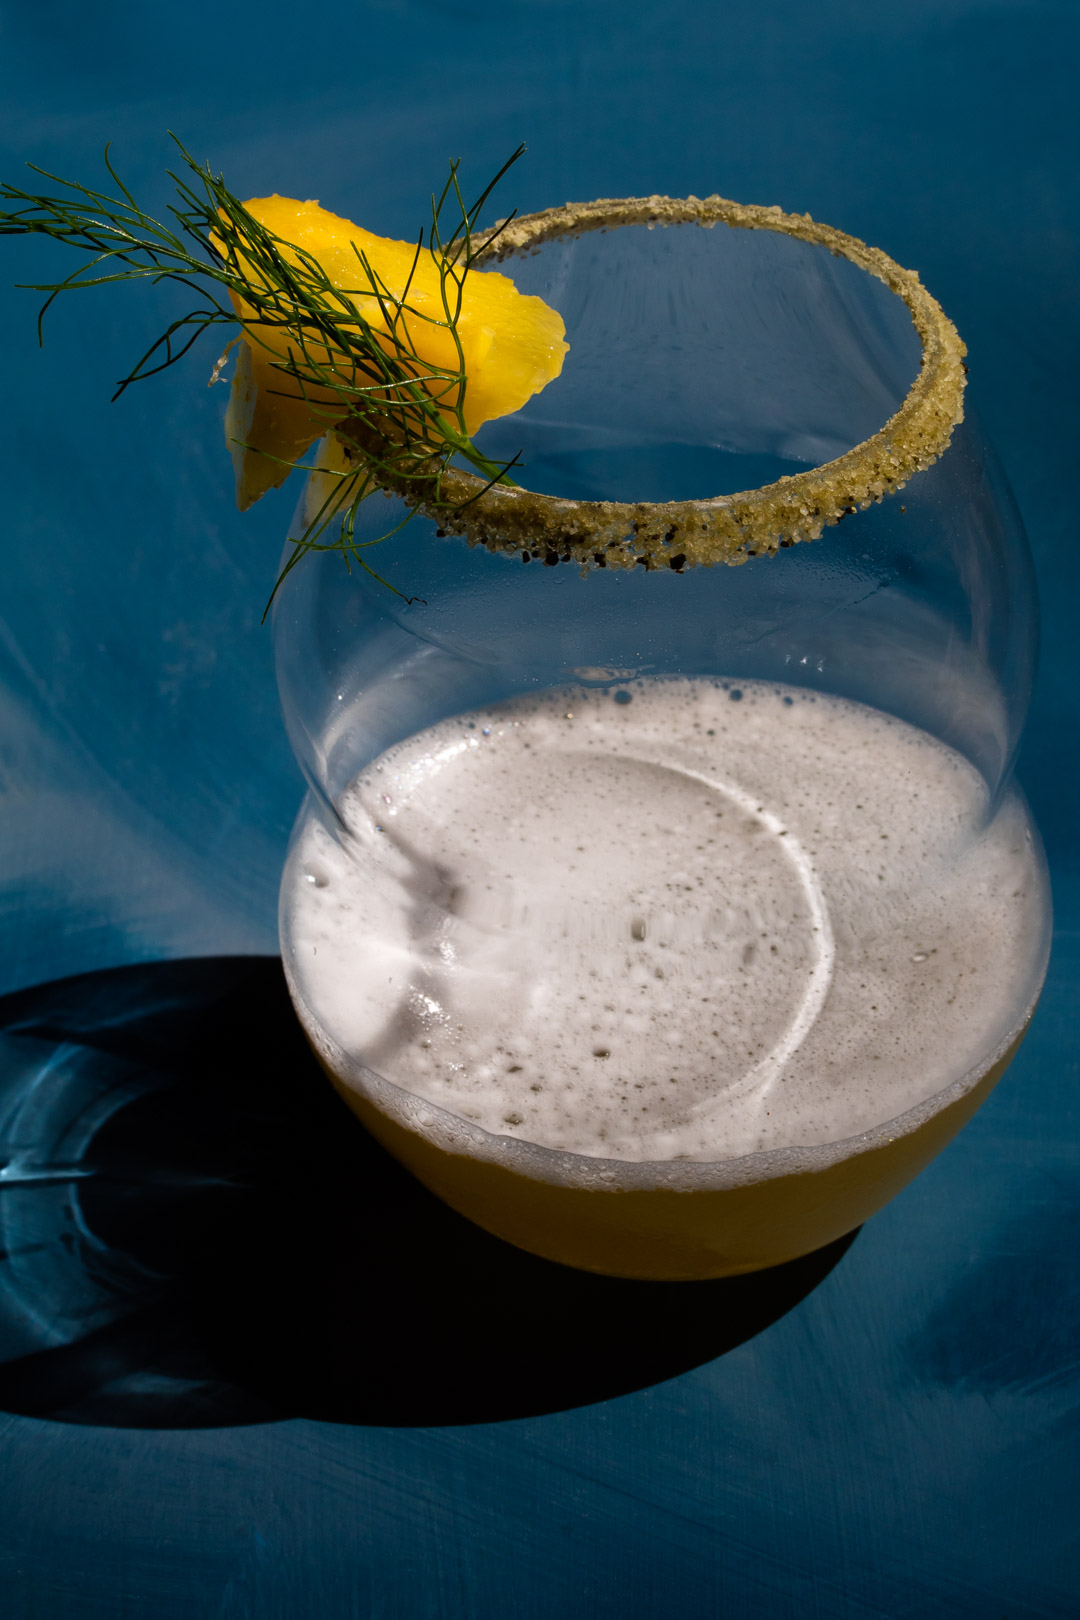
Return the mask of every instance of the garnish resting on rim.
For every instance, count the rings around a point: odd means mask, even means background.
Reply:
[[[353,531],[359,504],[377,486],[403,496],[409,518],[419,511],[474,545],[588,567],[686,567],[738,562],[818,537],[826,526],[895,492],[942,455],[963,415],[966,347],[916,273],[854,237],[801,215],[709,197],[600,200],[509,219],[483,235],[475,230],[480,211],[520,148],[470,209],[461,198],[455,162],[441,197],[432,199],[432,225],[415,247],[374,238],[314,205],[270,197],[245,204],[180,148],[202,191],[174,176],[182,206],[170,209],[181,235],[145,215],[114,173],[123,201],[63,180],[73,198],[42,197],[2,185],[0,196],[23,206],[0,216],[0,234],[41,232],[95,254],[66,281],[36,286],[50,294],[41,316],[58,293],[120,279],[170,280],[209,295],[208,304],[173,322],[116,390],[174,364],[210,325],[242,322],[241,345],[228,418],[242,507],[282,481],[316,437],[323,437],[303,528],[281,578],[309,551],[338,550],[372,573]],[[465,279],[477,270],[550,241],[623,226],[692,224],[778,231],[825,247],[883,281],[908,307],[923,350],[920,372],[899,409],[880,431],[831,462],[753,490],[705,499],[644,503],[563,499],[517,487],[508,474],[517,461],[495,463],[475,448],[470,434],[483,421],[514,410],[559,372],[566,347],[558,315],[499,276],[517,302],[544,310],[536,349],[548,348],[521,397],[508,390],[497,409],[484,393],[483,358],[502,334],[480,320],[480,344],[468,342]],[[310,227],[336,264],[329,271],[316,252],[294,239]],[[448,238],[441,236],[442,213],[451,197],[462,218]],[[397,275],[386,273],[381,256],[389,248]],[[92,276],[102,262],[124,267]],[[223,287],[231,298],[227,309],[215,294]]]
[[[539,299],[520,294],[506,275],[475,272],[477,220],[494,187],[524,150],[519,148],[471,208],[462,200],[456,161],[440,196],[432,197],[430,226],[413,245],[379,238],[313,204],[274,197],[243,203],[177,142],[191,180],[170,173],[179,197],[164,224],[142,210],[105,155],[119,198],[29,167],[66,188],[67,196],[47,196],[2,184],[0,198],[18,207],[0,213],[0,235],[43,234],[91,255],[64,281],[33,285],[49,295],[39,315],[39,339],[45,313],[58,294],[128,279],[178,283],[205,301],[173,322],[120,383],[115,394],[179,361],[207,329],[224,324],[242,329],[216,364],[210,382],[217,381],[231,348],[240,345],[227,422],[242,509],[283,481],[312,443],[337,429],[364,453],[320,459],[326,496],[298,540],[281,577],[308,551],[337,550],[372,573],[361,552],[378,541],[356,542],[352,532],[358,506],[377,483],[423,493],[424,508],[449,517],[439,486],[452,456],[476,469],[478,491],[508,478],[512,462],[494,462],[475,447],[471,434],[487,419],[515,410],[560,371],[566,348],[562,319]],[[458,216],[450,234],[443,234],[447,207]]]

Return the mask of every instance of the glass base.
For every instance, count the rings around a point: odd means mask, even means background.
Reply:
[[[714,1279],[765,1269],[808,1254],[854,1230],[901,1191],[959,1132],[994,1088],[1017,1051],[1029,1024],[1028,1019],[1003,1056],[964,1094],[914,1128],[817,1171],[788,1174],[729,1187],[680,1190],[671,1187],[607,1189],[561,1185],[445,1149],[388,1116],[320,1061],[341,1097],[383,1147],[447,1204],[492,1234],[533,1254],[580,1269],[628,1279],[680,1281]]]

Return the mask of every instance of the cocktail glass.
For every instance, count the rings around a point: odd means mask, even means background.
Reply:
[[[483,429],[479,443],[495,457],[521,455],[520,490],[483,489],[464,471],[447,479],[448,494],[468,503],[452,518],[419,510],[397,535],[365,553],[380,581],[328,554],[308,559],[288,577],[274,608],[279,681],[289,734],[310,786],[282,882],[281,947],[298,1015],[335,1087],[376,1138],[454,1208],[517,1246],[575,1266],[629,1277],[702,1278],[757,1269],[809,1252],[861,1223],[906,1184],[954,1135],[995,1085],[1028,1026],[1047,964],[1050,907],[1041,848],[1011,774],[1035,666],[1037,608],[1023,525],[996,458],[964,401],[963,345],[918,278],[858,241],[780,210],[654,198],[571,207],[517,221],[498,246],[503,270],[563,313],[571,349],[562,375],[517,415]],[[991,839],[1026,853],[1017,924],[994,1009],[960,1041],[946,1005],[914,1003],[933,1053],[900,1112],[872,1101],[874,1074],[859,1018],[852,1026],[846,1084],[863,1098],[844,1127],[759,1131],[760,1143],[718,1126],[714,1151],[664,1156],[644,1137],[641,1152],[570,1151],[529,1139],[527,1128],[486,1128],[372,1062],[328,1016],[297,922],[315,828],[350,860],[363,860],[349,789],[388,750],[442,722],[546,691],[594,705],[658,693],[663,682],[705,682],[728,697],[858,704],[940,743],[976,785],[967,813],[948,830],[904,804],[911,854],[891,876],[897,911],[959,881]],[[829,934],[807,944],[800,971],[809,975],[774,1050],[798,1045],[882,934],[856,939],[825,881],[809,900],[807,930]],[[356,539],[375,541],[409,513],[398,492],[366,501]],[[774,839],[787,836],[760,782],[725,788]],[[727,1058],[708,1079],[719,1097],[746,1087],[753,1060],[733,1071]],[[897,923],[905,973],[936,948],[915,951]],[[509,972],[521,939],[507,923],[504,945]],[[774,784],[786,806],[799,784]]]

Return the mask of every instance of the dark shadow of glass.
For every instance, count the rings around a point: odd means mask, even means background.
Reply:
[[[351,1424],[442,1425],[525,1417],[600,1401],[656,1383],[723,1354],[777,1320],[808,1294],[838,1262],[852,1238],[770,1271],[711,1283],[638,1283],[591,1275],[538,1259],[499,1241],[447,1208],[385,1154],[336,1099],[299,1033],[276,958],[220,958],[136,966],[59,982],[0,999],[0,1410],[75,1423],[160,1428],[223,1426],[302,1416]]]

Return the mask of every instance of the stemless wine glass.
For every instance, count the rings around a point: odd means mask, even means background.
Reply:
[[[1040,845],[1011,774],[1034,671],[1036,616],[1031,568],[1019,516],[991,449],[963,405],[963,345],[917,277],[853,238],[780,210],[654,198],[559,209],[513,223],[496,250],[522,291],[539,294],[563,314],[571,347],[561,378],[478,440],[493,457],[521,456],[517,489],[487,489],[463,470],[446,478],[456,514],[418,512],[394,537],[364,553],[380,580],[326,553],[289,575],[274,610],[280,688],[291,739],[310,786],[283,876],[281,946],[295,1007],[339,1093],[385,1146],[453,1207],[514,1244],[568,1264],[629,1277],[703,1278],[762,1268],[810,1251],[858,1225],[912,1178],[967,1120],[1003,1072],[1029,1021],[1047,964],[1050,904]],[[408,514],[391,489],[365,502],[356,539],[375,542]]]

